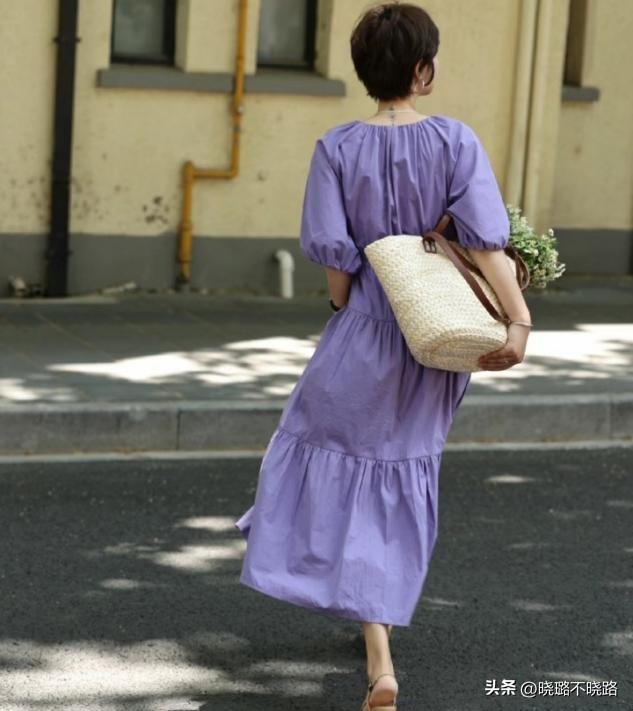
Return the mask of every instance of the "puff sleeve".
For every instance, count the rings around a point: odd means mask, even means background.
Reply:
[[[310,260],[335,269],[353,274],[360,270],[362,262],[359,250],[349,233],[340,181],[327,155],[323,140],[319,138],[316,143],[311,160],[304,194],[300,232],[300,246],[304,255]]]
[[[495,250],[504,248],[509,242],[510,226],[506,208],[488,156],[477,135],[467,124],[461,123],[461,130],[455,147],[456,155],[452,175],[449,183],[447,212],[452,215],[458,243],[467,248]]]

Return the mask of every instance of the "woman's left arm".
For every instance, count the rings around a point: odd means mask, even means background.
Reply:
[[[499,299],[509,319],[531,322],[531,315],[510,263],[503,249],[478,249],[468,248],[469,255],[479,268]],[[480,358],[479,365],[485,369],[492,370],[500,370],[505,369],[523,361],[525,355],[528,337],[530,332],[525,326],[512,324],[508,329],[508,338],[506,344],[501,348],[486,354]]]
[[[467,248],[468,254],[479,268],[499,299],[509,318],[513,320],[531,320],[530,311],[509,260],[503,249],[481,249]]]
[[[330,296],[335,306],[340,307],[344,306],[348,300],[353,275],[349,273],[325,266]]]

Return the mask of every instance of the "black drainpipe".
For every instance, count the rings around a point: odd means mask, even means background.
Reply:
[[[53,147],[50,229],[46,253],[46,281],[45,292],[47,296],[67,296],[67,289],[69,242],[70,192],[72,153],[72,139],[76,45],[79,40],[77,36],[78,0],[58,0],[58,32],[55,41],[57,45]]]

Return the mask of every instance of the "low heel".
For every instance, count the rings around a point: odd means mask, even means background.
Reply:
[[[396,691],[391,703],[372,706],[369,705],[369,699],[372,691],[378,679],[384,676],[392,676],[395,680],[395,675],[390,673],[383,673],[370,682],[368,684],[367,692],[360,711],[397,711],[396,696],[397,698],[398,691]]]

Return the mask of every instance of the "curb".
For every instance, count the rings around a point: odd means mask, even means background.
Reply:
[[[83,403],[8,405],[0,407],[0,455],[109,452],[178,451],[254,449],[264,449],[280,418],[285,401],[258,401]],[[608,394],[604,395],[472,395],[464,399],[456,415],[446,443],[482,444],[504,442],[568,442],[588,440],[633,440],[633,394]]]
[[[81,463],[126,462],[153,462],[166,461],[170,462],[243,460],[261,460],[265,453],[265,447],[256,449],[222,449],[189,451],[183,450],[162,451],[158,450],[134,451],[128,452],[116,451],[81,453],[0,454],[0,466],[40,463]],[[581,440],[570,442],[518,442],[514,441],[490,443],[447,443],[443,451],[444,455],[451,453],[485,453],[509,451],[516,453],[520,451],[562,452],[580,450],[595,450],[633,449],[633,438],[621,440]],[[633,475],[633,469],[629,473]]]

